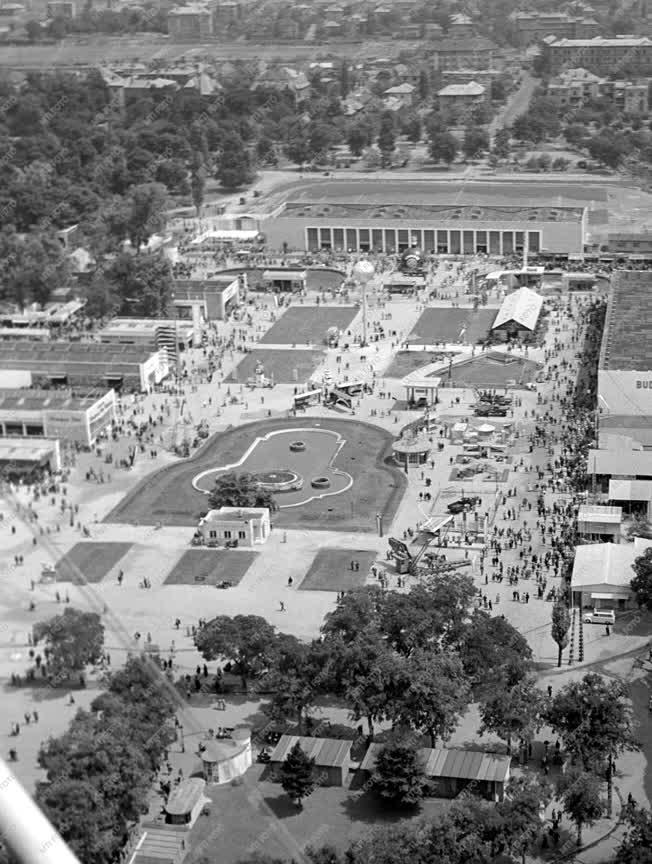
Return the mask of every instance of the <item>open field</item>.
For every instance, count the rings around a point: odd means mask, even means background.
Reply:
[[[257,556],[257,552],[246,550],[238,550],[188,549],[179,559],[164,581],[164,585],[193,585],[202,584],[213,587],[223,580],[229,580],[234,586],[240,582]]]
[[[254,378],[256,369],[259,363],[264,366],[264,375],[276,384],[284,384],[293,383],[302,384],[308,381],[323,359],[322,351],[309,350],[260,349],[256,348],[244,357],[233,372],[225,379],[227,383],[245,383],[250,378]]]
[[[422,313],[406,341],[413,344],[424,344],[428,345],[461,342],[471,345],[481,343],[487,339],[497,311],[496,309],[479,309],[475,311],[471,308],[428,308]]]
[[[345,441],[333,464],[351,476],[354,484],[333,499],[313,500],[302,505],[281,510],[273,513],[273,525],[277,528],[372,532],[376,531],[376,514],[380,513],[388,526],[394,517],[407,485],[405,474],[389,463],[393,435],[388,431],[366,423],[338,418],[304,418],[298,419],[259,421],[213,435],[193,458],[164,468],[143,480],[103,520],[108,523],[133,523],[151,525],[161,522],[165,525],[194,526],[207,503],[206,496],[193,487],[191,480],[203,471],[238,462],[257,438],[275,430],[296,430],[298,440],[307,428],[324,428],[339,434]],[[279,466],[270,465],[268,471]]]
[[[396,353],[385,371],[383,375],[389,378],[397,378],[401,379],[411,373],[427,365],[437,362],[444,362],[445,357],[441,352],[419,351],[401,351]]]
[[[364,585],[371,566],[376,559],[377,553],[372,551],[331,548],[324,548],[319,550],[299,588],[301,590],[312,590],[335,591],[350,590]],[[359,570],[353,570],[350,564],[354,561],[360,564]]]
[[[57,577],[58,581],[72,582],[73,584],[96,583],[100,582],[130,549],[132,544],[128,543],[88,541],[78,543],[56,563]],[[80,578],[80,571],[84,578]]]
[[[347,330],[358,313],[357,307],[351,306],[293,306],[286,310],[279,320],[277,320],[260,341],[261,344],[298,344],[303,343],[310,344],[325,345],[327,333],[330,327],[336,327],[340,330]]]
[[[442,374],[443,379],[451,386],[458,387],[502,387],[507,386],[509,382],[516,382],[516,386],[522,386],[535,380],[541,368],[541,364],[525,359],[506,355],[501,352],[489,352],[488,354],[468,360],[453,366],[449,377],[447,372]],[[505,357],[509,358],[510,362],[503,361]]]

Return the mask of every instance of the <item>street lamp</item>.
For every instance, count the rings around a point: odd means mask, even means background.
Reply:
[[[363,332],[362,347],[367,346],[367,297],[366,292],[368,284],[375,275],[375,269],[372,263],[367,260],[360,260],[354,266],[352,276],[361,287],[362,294]]]

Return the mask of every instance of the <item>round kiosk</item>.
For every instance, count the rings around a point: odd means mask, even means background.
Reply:
[[[399,439],[393,443],[393,457],[395,462],[400,466],[406,470],[410,467],[415,467],[425,464],[431,451],[431,445],[428,439],[423,437],[410,437]]]
[[[237,727],[228,739],[213,740],[207,743],[201,755],[203,776],[207,784],[225,784],[243,775],[252,764],[251,729],[247,727]]]

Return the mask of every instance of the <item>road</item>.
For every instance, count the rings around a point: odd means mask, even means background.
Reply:
[[[536,88],[540,83],[539,79],[532,77],[529,73],[524,72],[518,90],[511,94],[502,110],[496,116],[491,122],[489,128],[490,137],[492,146],[495,134],[500,129],[511,125],[516,118],[527,110],[529,103]]]

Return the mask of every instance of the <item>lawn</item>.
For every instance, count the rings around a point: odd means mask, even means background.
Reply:
[[[376,532],[376,513],[382,514],[386,526],[391,523],[406,488],[406,476],[391,463],[392,435],[387,431],[362,421],[339,419],[300,418],[259,421],[219,433],[209,439],[193,458],[163,468],[146,478],[125,496],[104,521],[109,523],[154,524],[160,521],[167,525],[195,526],[200,514],[207,506],[206,496],[192,487],[192,479],[203,471],[238,462],[256,439],[274,430],[297,430],[297,440],[306,428],[328,429],[339,434],[345,441],[333,464],[352,476],[353,486],[332,498],[316,499],[301,505],[275,512],[272,517],[275,528]],[[279,467],[270,465],[268,471]]]
[[[276,384],[298,383],[302,384],[309,380],[324,358],[322,352],[314,350],[268,349],[254,349],[243,358],[235,369],[225,380],[230,383],[244,383],[250,378],[254,378],[256,369],[260,362],[264,368],[264,375]]]
[[[457,343],[478,344],[487,340],[492,325],[497,313],[497,309],[478,309],[474,311],[472,308],[427,308],[421,315],[407,339],[408,343],[432,345],[448,343]]]
[[[246,550],[222,550],[192,549],[184,552],[164,581],[164,585],[189,585],[204,584],[210,586],[214,586],[225,579],[236,585],[240,582],[259,553]]]
[[[99,583],[131,548],[132,543],[87,541],[78,543],[56,563],[57,579],[75,584],[94,583]]]
[[[450,378],[447,371],[441,376],[449,386],[460,387],[486,387],[490,388],[507,386],[509,382],[515,382],[516,386],[522,386],[535,380],[541,368],[539,363],[500,352],[490,352],[452,366],[450,370]],[[487,418],[487,422],[492,422],[492,418]]]
[[[327,345],[327,332],[330,327],[336,327],[344,332],[351,324],[358,312],[357,307],[351,306],[292,306],[277,320],[259,342],[266,344],[306,344]]]
[[[279,784],[261,778],[265,767],[255,763],[248,771],[242,783],[207,788],[206,793],[212,800],[211,815],[197,820],[191,831],[189,839],[191,862],[201,853],[219,852],[219,864],[233,864],[257,851],[275,858],[300,860],[299,856],[308,844],[314,847],[333,845],[341,852],[375,825],[388,825],[409,822],[421,816],[432,818],[450,807],[450,802],[443,800],[425,800],[419,813],[407,816],[383,806],[372,792],[358,792],[340,787],[318,787],[304,803],[303,810],[299,810],[291,803]]]
[[[427,365],[437,362],[445,362],[448,355],[444,352],[434,352],[420,350],[416,351],[401,351],[396,354],[388,367],[383,373],[383,377],[401,379],[411,373]]]
[[[323,548],[318,551],[305,578],[299,586],[299,590],[341,591],[360,587],[364,585],[372,565],[377,557],[377,553],[369,550],[359,550],[332,548]],[[358,562],[360,566],[359,570],[351,570],[352,561]]]

